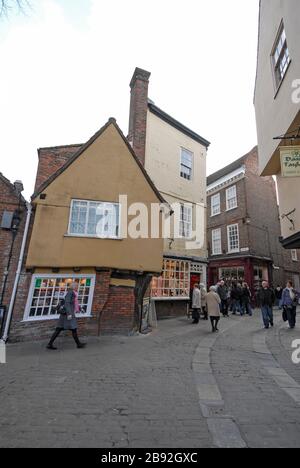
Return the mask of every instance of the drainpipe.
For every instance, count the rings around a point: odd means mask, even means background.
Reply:
[[[23,237],[18,264],[14,285],[7,316],[5,324],[4,332],[1,341],[5,343],[8,338],[9,332],[12,316],[14,306],[20,277],[21,274],[24,255],[29,230],[30,222],[32,211],[32,207],[30,203],[26,203],[27,211],[27,217]]]

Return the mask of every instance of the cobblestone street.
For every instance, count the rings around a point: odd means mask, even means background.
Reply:
[[[276,325],[273,330],[263,331],[260,314],[258,310],[253,318],[232,317],[221,321],[219,335],[211,335],[208,323],[204,322],[194,328],[185,318],[159,322],[159,329],[150,335],[134,337],[108,337],[88,340],[88,348],[78,351],[69,339],[58,339],[59,352],[49,352],[44,349],[44,343],[10,345],[7,352],[8,364],[1,366],[0,397],[0,447],[101,447],[108,448],[125,447],[168,448],[205,447],[300,447],[300,367],[291,363],[292,341],[300,337],[300,330],[288,331],[280,319],[280,312],[276,312]]]

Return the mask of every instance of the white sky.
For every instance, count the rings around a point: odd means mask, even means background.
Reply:
[[[144,0],[30,0],[31,10],[25,15],[13,15],[0,19],[0,128],[1,136],[0,171],[12,181],[19,179],[23,180],[27,198],[33,193],[38,147],[85,142],[113,115],[127,136],[130,92],[129,83],[136,65],[152,72],[149,96],[161,108],[205,138],[212,142],[208,155],[208,173],[215,171],[249,151],[256,143],[256,132],[253,99],[256,64],[258,15],[258,0]]]

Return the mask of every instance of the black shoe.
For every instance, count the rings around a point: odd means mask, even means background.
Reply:
[[[47,347],[48,350],[57,350],[57,348],[50,344],[48,344]]]
[[[78,350],[79,349],[82,349],[86,347],[86,344],[85,343],[81,343],[77,345]]]

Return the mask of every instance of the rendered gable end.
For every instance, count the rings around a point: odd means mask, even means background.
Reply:
[[[110,123],[91,143],[86,145],[81,153],[46,185],[42,191],[46,197],[43,201],[37,193],[33,201],[36,205],[36,213],[27,262],[27,268],[53,268],[96,267],[139,271],[160,272],[162,263],[163,243],[162,239],[135,239],[110,240],[94,238],[81,238],[68,236],[68,229],[71,200],[76,199],[109,202],[119,202],[119,195],[128,195],[128,206],[137,202],[143,202],[148,208],[150,218],[151,204],[161,202],[153,187],[149,182],[114,123]],[[122,207],[122,218],[126,210]]]

